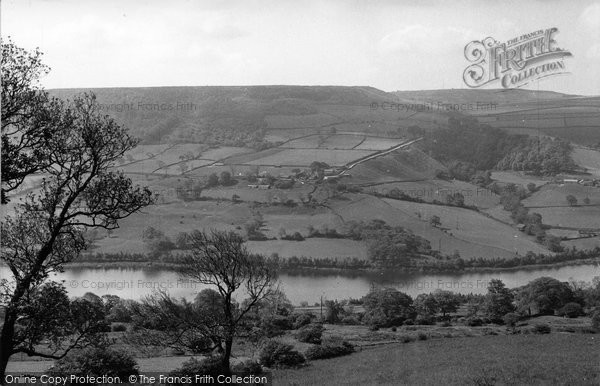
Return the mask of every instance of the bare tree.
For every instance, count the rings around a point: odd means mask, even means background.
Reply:
[[[201,231],[195,231],[190,234],[190,242],[192,254],[185,258],[180,272],[186,278],[215,287],[220,296],[222,303],[222,319],[220,323],[220,338],[222,346],[222,363],[225,368],[229,368],[233,341],[243,323],[244,319],[252,309],[258,306],[260,301],[271,294],[276,277],[275,268],[263,256],[249,253],[241,236],[233,232],[213,231],[208,233]],[[240,305],[234,300],[234,295],[240,288],[248,298]]]

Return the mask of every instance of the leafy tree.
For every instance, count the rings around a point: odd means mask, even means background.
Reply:
[[[219,181],[221,185],[226,186],[231,185],[232,183],[231,173],[227,171],[224,171],[220,173],[220,176]]]
[[[514,296],[511,290],[507,288],[501,280],[497,279],[492,279],[489,284],[487,290],[488,290],[483,305],[484,314],[493,321],[502,321],[504,316],[508,313],[512,313],[516,308],[513,304]]]
[[[257,304],[272,292],[272,286],[276,280],[274,267],[263,257],[259,255],[251,254],[246,248],[242,237],[233,232],[212,231],[208,233],[201,231],[195,231],[190,234],[190,241],[192,254],[185,257],[180,271],[182,276],[198,282],[216,287],[221,299],[223,320],[219,324],[221,333],[220,337],[223,351],[222,362],[224,367],[229,368],[233,341],[244,319]],[[241,287],[249,297],[240,308],[236,305],[233,295]]]
[[[432,294],[424,293],[418,295],[415,299],[414,303],[414,307],[418,315],[425,316],[432,316],[436,314],[438,310],[438,306],[437,302],[435,298]]]
[[[433,227],[437,227],[441,226],[441,221],[439,216],[435,215],[431,216],[431,217],[429,221],[431,226],[432,225]]]
[[[324,321],[328,323],[334,324],[339,323],[341,319],[345,312],[344,308],[342,303],[341,303],[336,300],[326,300],[324,306],[325,304],[325,314]]]
[[[557,310],[562,307],[573,299],[573,293],[568,283],[561,282],[553,278],[547,277],[542,277],[532,281],[525,286],[518,289],[516,297],[518,311],[527,312],[530,316],[532,313],[547,314],[552,314]]]
[[[207,183],[207,187],[213,187],[218,185],[219,181],[219,179],[216,173],[211,173],[208,177]]]
[[[460,303],[459,298],[452,292],[438,289],[432,293],[433,298],[434,298],[438,308],[438,312],[441,312],[443,317],[445,317],[447,313],[456,312],[457,309]]]
[[[64,103],[56,98],[51,98],[46,91],[40,88],[38,80],[49,72],[49,68],[42,63],[42,53],[38,50],[29,53],[8,40],[2,42],[1,88],[1,138],[2,158],[1,179],[2,183],[1,192],[1,200],[4,205],[8,200],[8,194],[18,188],[28,175],[41,171],[50,165],[49,155],[45,148],[45,142],[55,129],[68,125],[71,118],[64,115]]]
[[[65,356],[70,350],[102,342],[102,333],[108,328],[104,320],[105,316],[102,302],[91,302],[81,298],[73,301],[69,300],[65,289],[61,284],[54,282],[49,282],[29,291],[28,303],[22,303],[22,307],[19,311],[19,318],[14,326],[14,333],[11,340],[13,352],[19,352],[34,356],[57,359]]]
[[[537,187],[535,183],[531,182],[526,185],[527,189],[530,193],[534,193],[537,189]]]
[[[397,326],[402,324],[404,320],[413,318],[415,313],[412,304],[413,302],[410,296],[393,288],[386,288],[382,289],[372,289],[363,299],[363,304],[365,308],[365,315],[363,319],[368,323],[380,327]]]
[[[591,201],[589,197],[585,197],[583,200],[583,201],[585,205],[589,205]]]
[[[576,197],[572,195],[567,195],[566,198],[566,200],[569,206],[576,206],[578,201]]]
[[[40,189],[27,195],[16,207],[12,213],[5,216],[0,226],[0,236],[2,240],[1,261],[8,266],[12,277],[3,280],[1,297],[5,309],[0,342],[0,377],[4,376],[6,365],[13,354],[27,350],[30,355],[40,354],[35,347],[24,348],[15,340],[17,323],[36,289],[54,272],[60,271],[66,262],[72,262],[87,245],[84,236],[86,228],[116,229],[119,221],[153,202],[151,191],[133,186],[130,179],[113,169],[117,160],[137,145],[137,141],[128,135],[127,131],[101,112],[94,95],[86,94],[77,97],[69,104],[55,101],[50,103],[52,115],[58,123],[45,127],[41,132],[37,128],[39,118],[20,120],[21,112],[37,111],[40,103],[36,93],[16,93],[3,88],[2,102],[9,106],[20,106],[2,127],[2,143],[20,143],[23,135],[28,136],[27,130],[35,132],[36,144],[26,149],[11,146],[2,146],[2,160],[24,158],[5,177],[3,164],[3,181],[5,192],[9,192],[32,172],[43,172],[45,176]],[[3,45],[2,76],[14,77],[22,84],[29,84],[36,79],[29,72],[32,61],[23,64],[23,51]],[[64,351],[50,356],[56,358],[66,355]],[[34,114],[47,114],[43,108]]]

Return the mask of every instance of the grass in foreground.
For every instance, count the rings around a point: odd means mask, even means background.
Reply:
[[[310,366],[295,370],[279,370],[274,372],[274,385],[318,385],[347,384],[368,385],[372,384],[391,385],[501,385],[509,384],[546,385],[600,385],[600,337],[593,335],[554,333],[547,335],[514,335],[432,340],[386,346],[362,351],[347,357],[312,362]]]

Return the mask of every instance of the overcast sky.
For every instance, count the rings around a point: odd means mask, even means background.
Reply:
[[[559,27],[556,39],[559,47],[570,50],[574,56],[565,62],[571,74],[539,81],[539,88],[577,94],[600,95],[600,1],[547,0],[543,1],[500,1],[466,0],[444,1],[284,0],[206,1],[167,1],[3,0],[1,18],[2,37],[11,36],[15,43],[29,49],[39,47],[45,54],[45,62],[53,68],[43,82],[47,88],[144,86],[258,85],[273,84],[308,85],[370,85],[387,91],[450,88],[463,88],[462,73],[468,63],[464,57],[464,46],[469,42],[490,36],[502,41],[541,29]]]

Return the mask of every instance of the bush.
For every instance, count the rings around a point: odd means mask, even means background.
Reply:
[[[275,341],[269,341],[262,349],[259,355],[259,360],[262,365],[271,368],[276,367],[296,367],[301,365],[305,362],[305,358],[297,351],[293,349],[293,346]]]
[[[301,328],[295,335],[297,340],[304,343],[321,344],[322,334],[324,330],[324,327],[318,324],[311,324]]]
[[[408,320],[405,320],[403,324],[407,326],[411,326],[415,324],[414,320],[410,319],[406,319]]]
[[[446,320],[442,322],[441,325],[443,327],[448,327],[452,326],[451,322],[447,320]]]
[[[547,334],[551,332],[551,327],[548,325],[544,323],[540,323],[533,326],[532,332],[538,334]]]
[[[392,333],[393,332],[396,332],[397,330],[397,329],[395,326],[391,328]]]
[[[580,304],[573,302],[571,302],[566,304],[561,308],[559,309],[558,314],[561,316],[565,316],[569,318],[576,318],[579,316],[583,315],[583,310]]]
[[[591,318],[591,327],[596,330],[600,330],[600,310],[597,310],[593,312]]]
[[[73,351],[63,358],[57,361],[54,366],[50,369],[49,373],[53,375],[97,376],[105,376],[118,377],[123,383],[127,381],[129,376],[134,375],[138,375],[137,364],[135,360],[130,354],[120,351],[110,349],[98,348],[90,348],[78,351]]]
[[[237,363],[232,366],[232,372],[241,375],[256,375],[262,373],[262,366],[254,360],[248,360]]]
[[[324,359],[347,355],[348,355],[354,352],[354,346],[347,341],[343,341],[339,344],[329,345],[331,344],[323,345],[314,345],[307,349],[305,353],[306,358],[311,360]]]
[[[349,315],[342,318],[341,323],[347,325],[360,325],[361,323],[358,317],[354,315]]]
[[[182,377],[189,376],[194,378],[196,374],[209,375],[215,377],[225,374],[229,374],[230,371],[222,365],[222,357],[217,355],[211,356],[201,359],[192,358],[182,364],[182,367],[173,371],[168,375],[173,376]]]
[[[515,327],[517,323],[520,319],[520,315],[516,313],[508,313],[504,315],[503,320],[506,326],[511,327]]]
[[[294,319],[293,324],[293,329],[298,329],[304,326],[311,324],[312,322],[316,317],[314,314],[307,312],[299,314],[292,315]]]
[[[435,324],[435,318],[432,317],[427,315],[418,315],[415,320],[414,323],[414,324],[419,325],[431,325]]]
[[[127,326],[123,324],[118,323],[111,326],[111,330],[114,332],[123,332],[127,331]]]
[[[483,320],[480,318],[475,317],[471,317],[466,319],[465,322],[467,326],[475,327],[476,326],[482,326],[483,324]]]
[[[264,332],[267,337],[274,337],[282,334],[287,330],[291,330],[293,327],[293,318],[287,316],[279,315],[270,315],[262,319],[261,324],[261,328]]]
[[[422,332],[420,332],[419,334],[418,332],[417,339],[420,340],[426,340],[428,339],[428,335]]]

